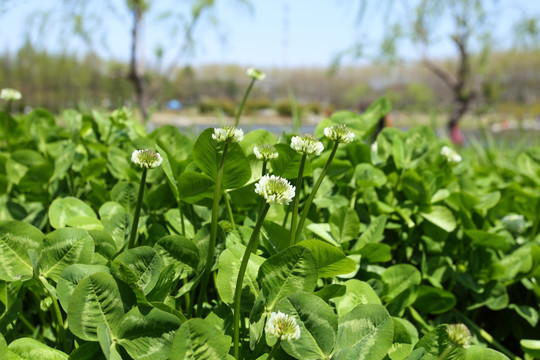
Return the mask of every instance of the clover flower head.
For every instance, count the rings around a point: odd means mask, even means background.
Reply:
[[[151,149],[145,149],[143,150],[135,150],[132,154],[131,161],[135,164],[142,168],[150,168],[152,169],[157,167],[161,164],[163,160],[159,153]]]
[[[253,79],[261,81],[265,79],[266,75],[261,71],[257,69],[253,68],[248,68],[246,72],[249,77]]]
[[[281,205],[288,205],[295,196],[295,187],[290,184],[287,180],[275,175],[264,175],[259,182],[255,184],[255,192],[260,195],[263,196],[268,204],[277,203]]]
[[[444,156],[449,163],[458,163],[462,161],[462,157],[453,149],[447,146],[443,146],[440,152],[441,155]]]
[[[525,225],[526,227],[524,216],[520,214],[508,214],[502,218],[502,223],[505,229],[512,233],[517,234],[521,234],[525,229]]]
[[[282,340],[296,340],[300,339],[301,334],[300,329],[294,317],[288,315],[278,311],[277,313],[273,312],[271,314],[267,321],[266,325],[265,330],[267,334],[278,338]]]
[[[238,142],[242,141],[244,135],[242,130],[232,126],[226,126],[222,128],[214,128],[214,134],[211,135],[213,139],[218,142]]]
[[[305,134],[301,136],[294,136],[291,140],[291,147],[295,150],[300,153],[305,153],[311,155],[319,156],[324,149],[323,144],[311,134]]]
[[[331,140],[336,141],[340,143],[351,143],[355,135],[346,125],[342,124],[337,124],[339,125],[334,125],[330,127],[325,127],[324,132],[325,136]]]
[[[276,159],[279,155],[276,149],[273,145],[268,144],[264,144],[259,146],[255,146],[253,150],[255,155],[258,160],[269,161]]]
[[[5,101],[16,101],[21,99],[22,98],[22,94],[18,91],[14,89],[9,88],[5,88],[0,91],[0,99],[4,100]]]
[[[448,336],[452,344],[456,347],[465,348],[465,349],[469,348],[472,342],[472,337],[470,332],[466,325],[460,323],[455,324],[449,324],[446,328]]]

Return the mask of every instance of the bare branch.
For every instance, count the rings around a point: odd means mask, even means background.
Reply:
[[[422,61],[425,66],[433,73],[441,79],[450,89],[454,89],[455,85],[456,87],[457,82],[450,74],[450,73],[445,70],[435,63],[428,59],[429,58],[424,57]]]

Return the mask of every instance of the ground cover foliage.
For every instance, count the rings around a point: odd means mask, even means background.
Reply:
[[[59,120],[43,108],[15,116],[1,111],[3,130],[0,159],[0,354],[7,359],[268,359],[466,359],[534,358],[539,356],[538,307],[540,295],[540,148],[507,149],[475,147],[459,150],[460,156],[448,157],[442,148],[451,144],[437,138],[429,127],[415,127],[405,132],[390,127],[382,131],[372,145],[369,137],[381,115],[388,110],[385,101],[376,101],[363,115],[341,111],[322,121],[313,134],[326,148],[320,155],[305,156],[290,148],[292,134],[272,134],[264,130],[249,131],[241,141],[217,142],[211,128],[193,138],[168,125],[148,133],[122,108],[110,114],[65,111]],[[299,220],[297,238],[289,233],[295,205],[267,204],[254,188],[265,172],[290,181],[296,187]],[[130,161],[133,150],[154,149],[163,161],[154,168],[140,168]],[[324,136],[325,128],[344,123],[355,135],[353,142],[338,144]],[[265,163],[254,156],[254,147],[271,143],[280,156]],[[268,324],[280,317],[300,333],[281,334]],[[245,274],[238,300],[235,293],[237,278],[248,246]],[[134,241],[129,244],[135,217]]]

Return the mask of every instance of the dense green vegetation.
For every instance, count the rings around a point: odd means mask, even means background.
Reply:
[[[392,128],[383,129],[372,145],[368,140],[380,116],[389,111],[385,101],[376,101],[363,115],[339,111],[317,125],[312,142],[324,144],[324,151],[299,152],[292,134],[273,134],[259,129],[240,137],[234,129],[208,130],[191,137],[169,125],[148,134],[125,107],[108,114],[65,110],[58,119],[42,107],[22,116],[0,111],[2,129],[0,162],[0,353],[10,359],[230,359],[234,356],[249,359],[351,359],[498,359],[539,357],[538,306],[540,295],[540,148],[482,146],[453,150],[447,141],[436,138],[429,127],[415,127],[405,132]],[[295,200],[272,204],[254,191],[266,172],[296,185]],[[263,144],[272,144],[279,157],[268,161],[257,160],[253,149]],[[355,135],[352,142],[340,140],[325,129],[344,123]],[[243,259],[247,259],[243,286],[235,287]],[[138,159],[133,150],[154,149]]]

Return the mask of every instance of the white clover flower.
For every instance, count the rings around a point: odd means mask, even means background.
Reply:
[[[9,88],[5,88],[0,91],[0,99],[4,100],[5,101],[16,101],[21,99],[22,98],[22,94],[18,91],[14,89]]]
[[[269,161],[276,159],[279,155],[276,149],[273,145],[268,144],[264,144],[259,146],[255,146],[253,150],[255,155],[258,160]]]
[[[255,184],[255,192],[265,198],[266,202],[270,204],[275,203],[282,205],[288,205],[295,196],[295,187],[290,184],[287,180],[275,175],[264,175],[259,182]]]
[[[152,169],[157,167],[161,164],[163,160],[159,153],[151,149],[145,149],[143,150],[135,150],[132,154],[131,161],[135,164],[142,168],[152,168]]]
[[[457,324],[449,324],[446,328],[448,336],[452,344],[456,347],[466,348],[465,349],[469,348],[472,342],[472,337],[469,330],[466,325],[460,323]]]
[[[242,141],[244,135],[242,130],[232,126],[227,126],[223,128],[214,128],[214,134],[212,134],[212,138],[218,142],[238,142]]]
[[[462,161],[462,157],[453,149],[447,146],[443,146],[440,152],[441,155],[445,157],[448,162],[453,163],[458,163]]]
[[[267,321],[266,325],[265,330],[267,334],[278,338],[282,340],[296,340],[300,339],[301,334],[300,329],[294,317],[288,315],[278,311],[277,313],[273,312],[271,314]]]
[[[325,136],[331,140],[336,141],[340,143],[348,143],[352,142],[355,135],[346,125],[342,124],[337,124],[339,125],[334,125],[330,127],[325,127],[324,132]]]
[[[512,233],[517,234],[521,234],[525,229],[526,224],[524,216],[520,214],[508,214],[502,218],[502,223],[506,230],[507,230]]]
[[[253,68],[248,68],[246,72],[249,77],[260,81],[264,80],[266,76],[263,72],[257,69]]]
[[[376,141],[372,143],[371,147],[371,151],[376,153],[377,151],[378,153],[378,145],[377,141]]]
[[[301,136],[294,136],[291,140],[291,147],[295,150],[300,153],[305,153],[311,155],[319,156],[324,149],[323,144],[311,134],[305,134]]]

